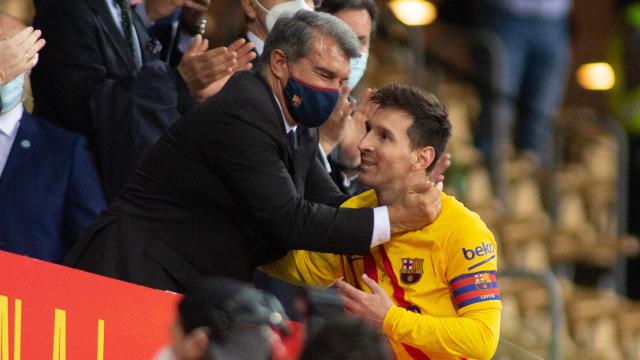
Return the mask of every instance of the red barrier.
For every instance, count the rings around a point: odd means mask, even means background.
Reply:
[[[84,360],[151,359],[158,349],[168,342],[169,327],[174,318],[176,305],[180,298],[179,294],[151,289],[34,259],[0,251],[0,360],[80,359]]]

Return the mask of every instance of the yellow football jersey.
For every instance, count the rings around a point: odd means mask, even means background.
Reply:
[[[494,237],[478,215],[467,209],[453,197],[442,194],[442,211],[435,221],[422,229],[395,236],[388,242],[372,249],[368,256],[343,256],[299,250],[292,251],[284,258],[260,268],[267,273],[283,280],[301,284],[331,285],[336,278],[343,278],[358,289],[370,291],[360,277],[365,273],[377,282],[393,300],[396,305],[390,309],[383,322],[383,328],[398,359],[489,359],[498,345],[501,306],[499,290],[496,279],[497,261],[497,249]],[[375,192],[371,190],[348,200],[342,206],[351,208],[376,207],[378,202]]]

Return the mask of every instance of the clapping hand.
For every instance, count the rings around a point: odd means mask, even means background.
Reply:
[[[360,98],[355,112],[351,117],[351,121],[346,122],[344,130],[344,135],[341,142],[338,144],[340,164],[350,168],[354,168],[360,165],[360,152],[358,145],[366,134],[366,121],[371,117],[379,105],[370,100],[373,93],[373,89],[367,89],[365,93]]]
[[[38,52],[45,44],[45,40],[40,38],[41,34],[40,30],[35,30],[31,27],[27,27],[21,31],[5,39],[0,32],[0,85],[4,85],[15,78],[19,75],[34,67],[38,61]]]
[[[204,39],[200,35],[196,35],[193,43],[184,55],[178,67],[179,72],[185,81],[190,92],[196,101],[200,102],[203,101],[219,92],[226,82],[235,71],[252,69],[251,61],[257,56],[252,50],[254,46],[251,42],[247,42],[243,39],[239,39],[234,42],[228,47],[219,47],[214,49],[208,50],[208,40]]]
[[[320,143],[326,155],[332,152],[335,147],[340,143],[345,135],[345,128],[351,121],[351,115],[357,104],[355,100],[349,99],[350,88],[345,84],[340,87],[340,96],[336,105],[326,122],[319,128]]]

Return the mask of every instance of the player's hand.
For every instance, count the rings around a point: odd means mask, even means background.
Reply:
[[[441,195],[443,184],[440,182],[436,184],[432,181],[426,180],[425,182],[414,185],[403,197],[397,204],[388,207],[392,235],[402,233],[407,231],[420,229],[433,222],[439,214],[442,208]]]
[[[394,304],[389,297],[379,285],[365,274],[361,275],[366,285],[370,288],[372,292],[368,293],[357,289],[342,280],[336,280],[335,285],[339,291],[345,307],[346,312],[367,319],[375,325],[381,327],[385,317],[389,310]]]
[[[41,34],[41,30],[35,30],[30,26],[6,38],[0,31],[0,85],[4,85],[26,71],[34,67],[38,61],[38,52],[45,44],[45,40],[40,38]]]
[[[429,180],[435,183],[443,182],[445,178],[444,174],[451,164],[451,154],[445,152],[438,160],[429,174]]]
[[[345,128],[348,122],[352,122],[351,115],[356,106],[356,101],[348,98],[351,89],[345,84],[340,87],[340,96],[337,103],[328,119],[319,129],[319,141],[327,157],[342,140],[345,134]]]

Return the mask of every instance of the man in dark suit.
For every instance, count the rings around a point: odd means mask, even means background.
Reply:
[[[318,145],[317,127],[328,117],[339,95],[339,86],[349,75],[349,58],[359,55],[359,44],[356,37],[344,23],[329,15],[300,10],[293,18],[280,18],[266,42],[258,73],[243,71],[233,76],[221,92],[190,112],[169,129],[150,151],[146,159],[114,203],[92,227],[87,237],[77,244],[65,261],[67,265],[152,287],[181,291],[191,282],[203,276],[218,275],[249,281],[255,267],[282,257],[290,249],[306,249],[344,254],[366,254],[370,247],[387,241],[391,235],[426,225],[436,217],[440,207],[439,191],[429,184],[420,184],[412,194],[405,194],[397,205],[372,209],[345,209],[337,207],[345,198],[322,170],[315,157]]]
[[[41,53],[40,61],[32,76],[35,105],[34,113],[67,129],[85,134],[97,159],[101,179],[108,199],[113,200],[149,148],[159,137],[193,102],[181,76],[164,62],[157,59],[158,44],[150,40],[143,24],[137,13],[131,9],[128,0],[45,0],[39,4],[34,22],[47,36],[48,45]],[[160,0],[144,4],[151,22],[175,12],[177,4],[194,3],[188,0]],[[222,60],[233,62],[235,58]]]
[[[0,86],[1,107],[0,114],[0,249],[53,262],[61,262],[70,248],[106,205],[95,167],[83,137],[57,127],[24,111],[22,103],[25,73],[22,73],[6,84]],[[2,36],[16,33],[25,26],[8,15],[0,13],[0,28]]]

